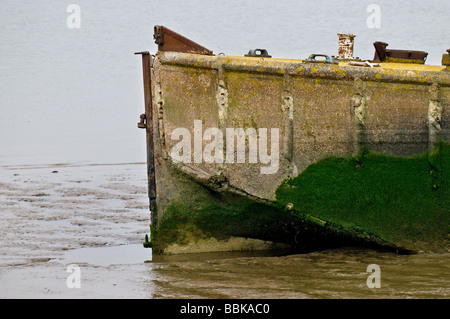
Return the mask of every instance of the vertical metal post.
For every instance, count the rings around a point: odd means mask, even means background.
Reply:
[[[355,34],[342,34],[338,33],[339,41],[338,53],[338,57],[341,59],[352,59],[353,57],[353,51]]]
[[[154,206],[156,198],[155,170],[154,161],[154,153],[153,130],[153,111],[151,78],[152,58],[148,51],[134,53],[142,55],[143,77],[145,104],[145,120],[146,122],[144,126],[138,124],[139,127],[146,129],[147,155],[147,166],[148,188],[148,195],[149,199],[150,209],[153,213],[155,207]]]

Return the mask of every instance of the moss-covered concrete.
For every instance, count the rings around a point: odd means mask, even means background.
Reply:
[[[162,253],[192,247],[199,251],[198,245],[238,247],[236,238],[251,238],[269,242],[284,243],[302,251],[331,247],[337,245],[374,244],[395,249],[428,250],[448,250],[449,201],[449,146],[441,142],[433,152],[428,152],[440,137],[450,142],[450,76],[445,67],[402,63],[383,63],[377,68],[354,67],[344,62],[337,64],[315,63],[299,60],[269,59],[222,56],[207,56],[175,52],[159,52],[153,61],[152,82],[153,104],[152,117],[157,211],[152,210],[151,244],[155,252]],[[194,161],[178,164],[171,160],[171,152],[178,141],[172,134],[176,128],[185,128],[195,136],[196,121],[201,121],[203,129],[217,128],[223,132],[228,128],[279,128],[279,170],[273,174],[260,174],[261,163],[241,163]],[[202,149],[209,144],[209,139],[201,139]]]
[[[185,252],[184,247],[193,247],[202,252],[201,243],[211,244],[214,251],[224,250],[219,246],[239,248],[235,238],[249,238],[262,240],[263,246],[255,249],[272,247],[266,242],[283,243],[295,250],[303,252],[346,245],[362,245],[392,249],[399,251],[445,251],[449,249],[450,205],[450,146],[442,142],[431,152],[409,157],[398,157],[379,154],[365,150],[357,155],[345,157],[329,157],[311,165],[297,177],[287,180],[276,190],[276,202],[262,201],[221,189],[215,190],[198,183],[182,173],[178,173],[176,179],[184,178],[185,188],[181,187],[178,199],[169,203],[157,225],[151,228],[152,246],[154,253]],[[243,243],[241,249],[247,249],[252,244]]]
[[[276,193],[277,201],[283,204],[291,203],[295,209],[343,226],[344,228],[356,227],[392,243],[412,250],[445,251],[449,250],[450,216],[450,145],[440,142],[432,152],[410,157],[397,157],[372,153],[366,150],[355,156],[326,158],[310,166],[296,178],[288,180],[279,187]]]
[[[215,242],[214,252],[224,250],[221,246],[236,238],[262,239],[263,248],[255,244],[250,248],[247,243],[242,242],[241,248],[234,244],[234,249],[238,250],[253,249],[278,249],[282,243],[294,251],[304,252],[347,245],[363,245],[381,247],[399,250],[405,250],[356,228],[346,228],[334,223],[330,223],[310,215],[287,209],[275,203],[263,203],[229,192],[217,192],[204,189],[198,192],[196,197],[184,201],[172,202],[167,208],[157,226],[152,229],[152,246],[155,253],[169,253],[177,246],[176,252],[184,251],[178,247],[194,247],[198,251],[202,250],[194,245],[204,243],[210,245]],[[266,242],[272,242],[271,246]]]

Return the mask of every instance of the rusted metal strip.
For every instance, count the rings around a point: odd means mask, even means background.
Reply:
[[[375,51],[374,62],[392,62],[409,63],[413,63],[424,64],[429,53],[423,51],[403,50],[386,49],[389,43],[381,42],[374,42]]]
[[[450,66],[450,49],[447,49],[447,54],[443,54],[442,59],[442,64],[443,66],[447,66],[447,70]]]
[[[151,80],[152,57],[148,51],[134,53],[142,55],[143,77],[144,90],[145,104],[145,116],[141,115],[141,122],[138,123],[138,127],[145,128],[146,130],[147,152],[147,166],[148,188],[148,194],[150,201],[150,208],[154,202],[156,198],[155,168],[154,161],[153,123],[152,95]],[[145,120],[145,125],[141,125],[144,124],[142,120]]]
[[[213,52],[191,40],[163,26],[156,25],[154,28],[154,39],[156,44],[158,44],[158,51],[172,51],[190,53],[209,55],[212,55]]]

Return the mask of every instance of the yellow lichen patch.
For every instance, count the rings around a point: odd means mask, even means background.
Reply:
[[[279,82],[275,80],[271,80],[270,83],[270,84],[277,85],[278,83]]]
[[[379,74],[378,74],[374,77],[378,80],[382,79],[381,78],[381,75]]]
[[[333,73],[337,73],[337,74],[345,76],[346,74],[344,70],[340,68],[338,67],[340,66],[335,65],[337,66],[334,66],[331,72]]]
[[[408,70],[427,71],[441,71],[446,67],[431,65],[416,64],[410,63],[381,63],[381,67],[384,69],[399,69]]]
[[[313,73],[317,73],[318,71],[318,69],[313,67],[312,69],[311,67],[311,72]]]
[[[305,84],[305,83],[304,79],[300,79],[302,80],[296,80],[296,82],[295,82],[297,86],[298,87],[306,85]]]

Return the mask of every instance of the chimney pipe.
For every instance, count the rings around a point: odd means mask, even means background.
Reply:
[[[353,59],[353,57],[354,39],[356,35],[348,33],[344,34],[340,33],[338,33],[339,38],[338,57],[338,58],[343,59]]]

